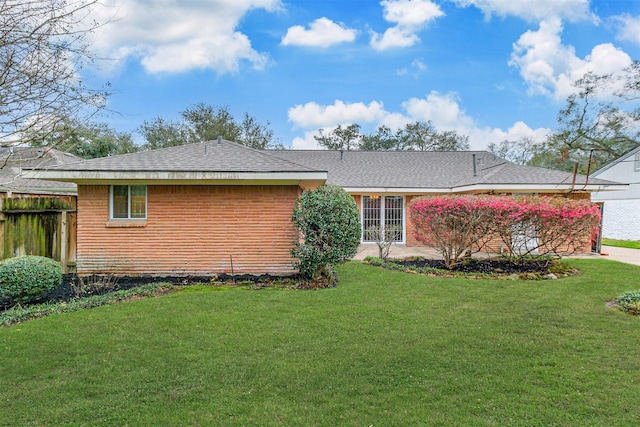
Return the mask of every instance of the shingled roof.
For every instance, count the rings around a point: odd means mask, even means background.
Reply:
[[[253,149],[230,141],[222,140],[197,143],[140,152],[79,161],[74,163],[68,163],[49,167],[48,170],[109,171],[128,171],[181,172],[307,172],[316,170],[270,155],[267,151]]]
[[[486,151],[342,151],[320,150],[282,150],[272,152],[275,156],[301,164],[318,168],[329,172],[327,182],[346,188],[351,191],[380,191],[417,192],[431,191],[442,192],[454,192],[479,190],[483,191],[500,189],[511,190],[517,189],[536,191],[535,189],[549,191],[570,189],[573,182],[573,175],[567,172],[535,167],[517,165]],[[577,175],[573,185],[577,189],[613,186],[617,183]]]
[[[76,193],[76,185],[72,183],[33,179],[29,179],[22,176],[23,169],[30,169],[40,167],[46,168],[55,165],[59,165],[78,160],[76,156],[50,148],[32,147],[17,147],[12,149],[5,148],[0,151],[0,192],[30,194],[43,194],[72,195]]]
[[[393,192],[402,193],[500,191],[527,191],[531,192],[581,190],[593,191],[616,187],[620,184],[579,175],[574,178],[571,173],[541,168],[517,165],[486,151],[345,151],[319,150],[257,150],[225,140],[219,140],[63,164],[39,168],[34,173],[39,177],[77,182],[86,182],[138,180],[149,182],[225,182],[235,180],[317,181],[338,185],[352,192]]]
[[[253,149],[227,140],[218,140],[121,155],[86,160],[34,169],[31,176],[38,178],[77,182],[125,181],[127,180],[177,182],[217,182],[228,181],[271,180],[292,182],[326,180],[326,172],[310,167],[291,162],[272,155],[267,151]]]

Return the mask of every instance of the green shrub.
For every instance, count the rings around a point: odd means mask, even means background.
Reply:
[[[9,300],[15,303],[25,303],[30,302],[47,293],[57,288],[62,283],[62,269],[58,262],[49,258],[37,256],[20,256],[22,257],[11,258],[6,260],[0,264],[0,296]]]
[[[631,314],[640,315],[640,290],[633,291],[627,292],[619,296],[616,300],[616,302],[620,310],[627,312]]]
[[[342,263],[355,255],[359,246],[361,233],[360,216],[355,200],[342,188],[331,185],[323,185],[311,191],[305,191],[298,199],[292,215],[292,221],[299,231],[299,237],[291,254],[297,259],[296,266],[303,275],[314,280],[323,277],[331,278],[329,282],[334,282],[332,268],[332,264]]]

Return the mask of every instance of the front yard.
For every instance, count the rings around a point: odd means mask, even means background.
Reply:
[[[200,286],[154,298],[142,299],[34,320],[0,329],[0,425],[375,425],[635,425],[640,423],[640,318],[606,307],[606,302],[627,291],[640,288],[640,267],[603,260],[568,260],[583,274],[553,281],[478,280],[419,276],[351,262],[337,269],[340,281],[337,288],[314,291],[217,289]]]

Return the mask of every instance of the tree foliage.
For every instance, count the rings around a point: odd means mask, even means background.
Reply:
[[[326,133],[324,129],[319,129],[319,135],[313,137],[318,143],[318,144],[330,150],[356,150],[360,147],[362,136],[360,132],[361,127],[357,124],[352,124],[347,126],[338,125],[338,127]]]
[[[536,143],[531,137],[523,137],[516,140],[504,140],[499,143],[490,143],[488,146],[488,150],[492,153],[513,163],[521,165],[525,165],[529,164],[534,156],[541,156],[541,152],[544,148],[544,144]]]
[[[139,147],[134,143],[130,134],[118,132],[110,128],[105,123],[90,123],[86,125],[70,122],[65,122],[63,126],[62,122],[57,131],[41,134],[34,132],[30,138],[32,146],[54,147],[57,149],[86,159],[95,158],[131,153],[139,151]]]
[[[91,88],[83,80],[80,71],[96,59],[89,50],[88,35],[99,25],[93,21],[89,24],[87,18],[98,1],[72,0],[13,0],[0,2],[0,146],[5,147],[30,144],[32,135],[47,135],[50,140],[56,135],[62,135],[61,131],[69,121],[84,121],[104,107],[108,91],[104,88]]]
[[[434,247],[442,253],[447,268],[453,268],[474,251],[483,250],[491,242],[499,241],[506,249],[506,253],[519,263],[527,256],[557,256],[582,250],[588,245],[596,232],[600,217],[600,212],[597,206],[585,200],[577,200],[555,197],[514,197],[483,195],[422,197],[414,200],[409,209],[411,219],[414,225],[414,235],[417,240]]]
[[[258,149],[275,148],[282,147],[275,139],[273,131],[268,127],[270,123],[263,124],[247,113],[244,114],[242,121],[237,121],[227,107],[216,107],[202,103],[200,103],[181,111],[181,121],[170,121],[160,118],[150,121],[146,121],[139,127],[138,131],[146,141],[143,145],[143,149],[155,149],[213,140],[221,136],[225,139]]]
[[[344,127],[340,125],[327,133],[324,129],[319,129],[319,135],[313,136],[320,146],[333,150],[365,150],[370,151],[393,150],[428,151],[457,151],[469,149],[468,137],[453,131],[437,131],[431,122],[423,122],[417,121],[393,132],[388,126],[380,126],[376,131],[366,135],[360,132],[361,127],[357,124],[352,124]]]
[[[298,232],[298,238],[291,253],[297,260],[295,265],[303,275],[310,279],[329,278],[330,284],[334,284],[332,265],[341,263],[351,258],[356,254],[360,241],[361,232],[360,215],[356,204],[352,196],[343,189],[332,185],[324,185],[312,190],[303,192],[297,200],[292,216],[292,221]]]
[[[565,106],[558,114],[558,128],[548,139],[543,148],[533,155],[528,164],[570,171],[577,162],[581,173],[592,171],[605,165],[640,145],[640,109],[637,104],[640,94],[640,64],[636,61],[620,75],[600,75],[588,73],[574,83],[578,91],[568,97]]]

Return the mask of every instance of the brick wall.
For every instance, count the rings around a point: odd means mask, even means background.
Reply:
[[[147,221],[141,223],[109,221],[109,186],[78,185],[78,216],[77,269],[79,274],[100,273],[170,275],[203,275],[232,272],[231,256],[235,273],[293,273],[290,251],[296,234],[290,219],[295,201],[300,192],[297,186],[148,186],[147,193],[148,200]]]

